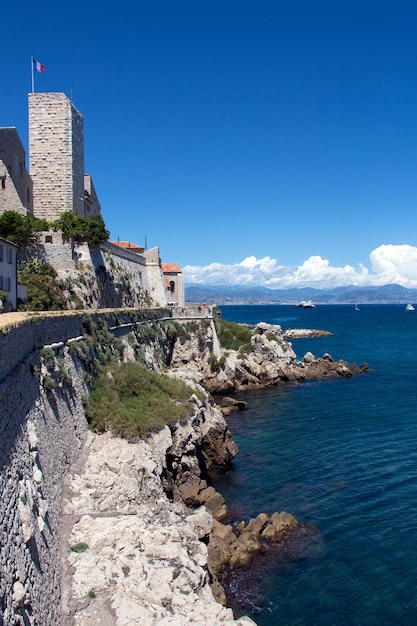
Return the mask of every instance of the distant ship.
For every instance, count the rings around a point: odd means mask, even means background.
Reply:
[[[295,305],[296,307],[309,308],[315,308],[315,306],[310,299],[307,301],[303,300],[301,301]]]
[[[360,309],[358,305],[359,304],[355,304],[355,311],[359,311]]]
[[[410,303],[408,304],[407,305],[405,309],[407,311],[415,311],[415,307]]]

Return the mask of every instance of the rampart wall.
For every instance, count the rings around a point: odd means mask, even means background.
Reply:
[[[84,308],[140,307],[153,305],[166,306],[166,294],[162,274],[159,267],[149,266],[145,257],[126,250],[109,242],[103,244],[96,248],[91,247],[87,244],[60,243],[40,243],[30,250],[28,258],[36,256],[43,262],[47,262],[54,267],[60,278],[68,281],[80,297]],[[54,239],[59,236],[54,234]]]
[[[80,361],[72,355],[68,345],[82,335],[82,314],[66,312],[62,315],[34,317],[3,331],[0,337],[0,421],[2,434],[0,444],[0,521],[0,624],[13,625],[59,626],[61,622],[60,611],[61,582],[60,545],[62,477],[78,454],[87,434],[87,425],[82,400],[87,391]],[[60,381],[52,392],[45,389],[43,383],[45,373],[40,354],[44,346],[50,346],[57,352],[60,348],[63,366],[71,383]],[[155,317],[155,312],[110,312],[100,311],[92,317],[106,316],[109,325],[114,324],[118,335],[129,334],[132,324],[138,323],[138,314],[142,322]],[[168,311],[160,310],[160,316],[169,315]]]
[[[0,330],[0,422],[2,434],[0,444],[0,521],[0,624],[7,626],[60,626],[61,570],[62,479],[70,466],[78,456],[87,434],[87,425],[82,398],[89,392],[84,380],[84,368],[70,345],[83,337],[83,318],[87,312],[61,312],[37,315],[15,313],[2,316],[10,325]],[[95,323],[104,317],[111,331],[119,337],[127,337],[135,324],[174,318],[186,320],[211,317],[210,307],[190,307],[181,309],[103,310],[89,314]],[[52,349],[59,358],[66,377],[56,369],[55,374],[56,384],[52,392],[46,386],[45,346]]]

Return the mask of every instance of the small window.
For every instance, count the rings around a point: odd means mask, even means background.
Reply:
[[[5,277],[5,290],[7,291],[11,291],[11,278],[9,277]]]
[[[4,255],[4,246],[2,245],[0,245],[0,261],[3,261]]]
[[[2,177],[1,178],[1,187],[4,191],[6,188],[6,177],[4,176]]]
[[[46,235],[45,238],[45,243],[52,243],[53,241],[52,235]]]
[[[174,281],[170,281],[170,288],[171,294],[174,294],[175,292],[175,283]]]
[[[2,276],[0,276],[0,289],[3,290],[4,288],[4,277]]]
[[[7,248],[6,250],[7,254],[7,262],[8,264],[12,264],[13,260],[13,250],[11,248]]]

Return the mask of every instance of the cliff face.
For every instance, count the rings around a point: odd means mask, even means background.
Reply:
[[[237,452],[221,413],[206,400],[191,397],[192,417],[183,423],[167,427],[147,440],[134,445],[105,435],[91,437],[85,475],[75,471],[69,475],[65,501],[65,516],[61,511],[63,478],[72,464],[77,462],[88,433],[83,403],[91,376],[87,366],[106,353],[116,358],[133,359],[138,357],[154,369],[160,369],[169,358],[172,340],[164,323],[155,320],[155,312],[141,313],[125,311],[88,316],[66,315],[38,319],[30,317],[21,326],[4,331],[0,341],[10,357],[1,361],[0,410],[2,433],[0,448],[2,498],[0,502],[1,535],[0,622],[8,625],[54,626],[65,623],[96,624],[97,612],[106,611],[104,624],[126,624],[130,613],[142,624],[169,623],[177,613],[184,624],[205,623],[208,615],[212,624],[235,623],[231,612],[215,602],[209,584],[206,546],[198,539],[208,536],[213,516],[197,502],[211,503],[221,517],[224,505],[206,481],[211,465],[227,464]],[[61,611],[61,557],[67,574],[63,588],[63,615]],[[190,513],[182,498],[198,507]]]
[[[203,433],[221,418],[208,404],[196,406],[195,416],[181,426],[181,434],[167,426],[147,440],[132,444],[108,435],[90,435],[87,444],[88,456],[83,468],[73,467],[66,479],[67,488],[64,500],[64,527],[69,531],[63,549],[66,553],[64,612],[69,623],[83,625],[95,623],[98,614],[104,624],[139,624],[148,625],[169,623],[222,625],[227,624],[252,624],[246,617],[235,621],[232,612],[214,601],[210,587],[207,566],[207,546],[200,539],[207,539],[212,527],[212,515],[202,506],[190,510],[175,493],[168,500],[161,477],[171,473],[174,493],[177,476],[182,481],[184,473],[192,473],[198,481],[201,470],[196,455]],[[166,466],[169,457],[171,467]]]
[[[214,467],[228,465],[237,451],[222,414],[207,395],[190,397],[191,417],[181,423],[167,426],[146,441],[130,444],[107,435],[88,436],[84,465],[78,461],[88,433],[83,403],[96,361],[104,359],[139,360],[155,371],[170,365],[169,375],[180,377],[202,390],[222,392],[272,384],[297,376],[351,375],[351,369],[342,362],[335,364],[328,355],[318,360],[309,354],[299,363],[291,347],[278,333],[264,326],[252,337],[253,351],[248,357],[221,350],[212,319],[177,321],[168,320],[164,311],[125,311],[29,318],[19,327],[2,332],[0,362],[1,483],[0,516],[2,523],[0,559],[0,617],[6,625],[55,626],[61,624],[94,624],[127,624],[129,614],[142,624],[170,623],[177,618],[184,624],[235,624],[231,611],[216,603],[208,582],[224,561],[220,538],[227,531],[227,543],[234,551],[235,537],[217,523],[225,517],[227,510],[222,498],[210,485],[209,474]],[[272,524],[264,517],[252,525],[261,533]],[[64,563],[63,610],[61,615],[61,557]],[[63,479],[72,465],[65,484],[64,517],[61,510]],[[246,617],[235,623],[252,623]],[[210,555],[201,540],[208,542]]]

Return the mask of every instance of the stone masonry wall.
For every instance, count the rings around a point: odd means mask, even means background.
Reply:
[[[71,211],[84,215],[84,151],[83,118],[68,98],[62,93],[35,93],[29,93],[29,140],[30,172],[33,182],[34,216],[52,221],[60,216],[62,212]]]
[[[73,245],[69,243],[59,243],[37,244],[36,249],[31,247],[28,258],[35,256],[43,262],[49,263],[56,269],[59,278],[69,281],[74,289],[82,299],[84,308],[141,307],[158,303],[165,305],[167,300],[162,297],[164,287],[162,273],[153,267],[151,271],[152,285],[149,276],[149,270],[146,259],[141,255],[132,253],[108,242],[96,249],[90,248],[87,244]],[[58,240],[59,234],[53,234],[53,241]]]
[[[62,477],[78,454],[88,432],[82,400],[86,391],[81,364],[65,342],[81,336],[82,314],[65,314],[30,319],[18,326],[4,331],[0,337],[0,421],[1,429],[0,452],[0,521],[0,624],[7,626],[60,626],[61,565],[60,561]],[[60,378],[57,370],[54,375],[57,383],[52,393],[44,388],[46,371],[41,349],[46,345],[50,346],[60,357],[68,378]],[[107,316],[108,323],[117,325],[117,334],[129,333],[135,318],[124,312],[103,312],[91,317]]]
[[[160,306],[165,306],[167,303],[167,291],[165,286],[165,282],[161,267],[158,247],[155,247],[143,253],[146,259],[147,271],[150,293],[152,300]]]
[[[0,215],[7,211],[15,211],[24,215],[32,213],[32,181],[26,168],[26,153],[15,127],[0,128]]]

